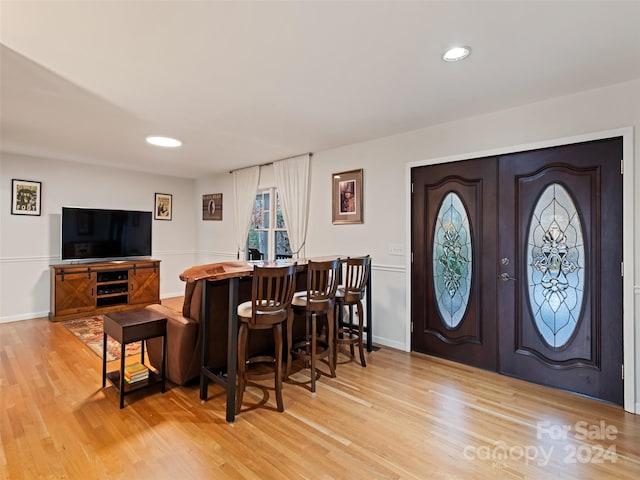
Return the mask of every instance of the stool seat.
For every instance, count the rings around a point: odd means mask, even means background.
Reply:
[[[237,311],[237,315],[246,319],[250,319],[252,316],[253,305],[252,301],[248,301],[238,305]],[[283,308],[281,312],[275,311],[269,314],[285,313]],[[262,306],[273,306],[272,301],[270,304],[266,304]],[[260,314],[260,309],[258,309],[258,314]]]
[[[307,298],[307,292],[305,291],[298,291],[300,292],[295,292],[292,301],[292,305],[301,306],[306,306]]]

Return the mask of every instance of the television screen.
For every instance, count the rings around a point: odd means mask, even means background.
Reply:
[[[152,226],[152,212],[62,207],[62,237],[61,241],[62,251],[61,255],[62,260],[83,259],[96,259],[151,256]]]

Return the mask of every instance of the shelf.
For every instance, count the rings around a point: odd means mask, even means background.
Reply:
[[[118,270],[114,271],[99,272],[97,275],[97,282],[99,283],[120,282],[128,280],[128,274],[129,274],[128,270]]]
[[[99,296],[96,301],[97,307],[103,307],[117,305],[124,305],[128,304],[128,296],[125,292],[125,294],[116,294]]]
[[[112,281],[98,281],[96,282],[100,285],[117,285],[121,284],[123,285],[127,285],[127,280],[114,280]]]
[[[98,284],[97,289],[97,296],[100,297],[112,295],[120,295],[128,293],[128,284],[124,283],[114,283],[108,285],[102,284]]]
[[[126,296],[127,292],[126,291],[122,291],[120,292],[106,293],[102,293],[98,292],[97,298],[106,298],[120,296],[118,297]]]
[[[126,394],[162,383],[162,379],[161,376],[152,370],[149,370],[149,378],[141,381],[130,384],[125,381],[124,384],[124,394]],[[116,370],[107,373],[107,378],[118,391],[120,391],[120,371]]]

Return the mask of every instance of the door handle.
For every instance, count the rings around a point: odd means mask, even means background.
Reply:
[[[505,282],[508,282],[509,280],[516,281],[516,279],[515,277],[511,277],[508,273],[504,272],[500,274],[498,274],[498,278]]]

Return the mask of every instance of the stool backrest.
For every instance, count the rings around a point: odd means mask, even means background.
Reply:
[[[369,255],[362,257],[349,257],[346,261],[346,273],[344,281],[344,297],[346,303],[353,303],[357,302],[363,298],[370,273],[371,259]]]
[[[340,263],[340,258],[335,260],[323,261],[318,262],[309,260],[307,264],[307,309],[311,311],[324,311],[333,308],[335,294],[338,286]]]
[[[256,324],[272,324],[281,322],[287,319],[295,289],[295,275],[297,268],[297,264],[295,263],[290,265],[278,267],[267,267],[255,266],[253,271],[252,288],[252,316],[251,323]]]

